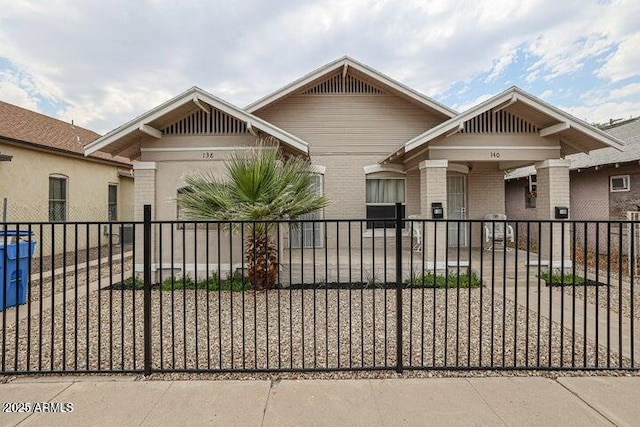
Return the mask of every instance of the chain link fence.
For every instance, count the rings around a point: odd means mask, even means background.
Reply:
[[[62,223],[39,224],[50,220],[49,206],[25,206],[5,199],[2,203],[2,219],[7,228],[14,229],[18,227],[22,230],[29,230],[29,226],[23,223],[31,223],[30,230],[33,234],[32,240],[37,241],[34,258],[46,257],[81,250],[96,248],[100,246],[119,245],[123,234],[127,233],[123,224],[80,225],[76,226],[67,223],[92,221],[101,222],[108,222],[109,207],[106,203],[102,205],[68,205],[65,216],[67,225],[62,227]],[[133,221],[133,205],[118,206],[117,221]]]

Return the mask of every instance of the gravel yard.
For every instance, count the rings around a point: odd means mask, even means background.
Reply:
[[[586,293],[587,302],[595,305],[604,310],[610,309],[612,313],[617,314],[621,312],[623,316],[631,318],[632,314],[634,319],[640,320],[640,285],[634,285],[632,293],[631,287],[627,279],[621,284],[617,278],[611,278],[611,286],[589,286],[585,287],[579,286],[575,286],[575,297],[583,300]],[[574,291],[572,287],[568,286],[564,288],[565,295],[572,297]],[[555,287],[554,290],[558,293],[562,292],[562,287]],[[600,278],[606,282],[606,278]],[[631,297],[633,294],[633,303]]]
[[[69,294],[74,293],[76,288],[86,288],[87,284],[97,281],[99,277],[102,277],[102,283],[117,282],[130,276],[133,268],[132,254],[128,253],[124,257],[125,273],[123,277],[121,269],[122,259],[120,255],[113,254],[113,262],[103,259],[98,269],[97,261],[87,269],[86,266],[79,263],[77,273],[73,270],[69,270],[63,273],[57,274],[53,283],[55,288],[52,290],[52,281],[50,276],[44,277],[40,281],[40,277],[32,278],[29,293],[29,299],[32,301],[38,301],[40,297],[45,298],[51,296],[52,292],[59,293],[66,289]],[[112,275],[112,281],[108,276]]]
[[[378,368],[395,368],[396,346],[396,307],[395,290],[372,289],[354,290],[319,289],[313,290],[274,290],[266,292],[158,291],[152,291],[152,343],[154,368],[171,370],[210,369],[241,369]],[[483,368],[509,366],[528,367],[607,367],[630,367],[630,361],[589,342],[585,344],[578,329],[575,334],[569,329],[552,324],[542,315],[538,326],[538,314],[521,306],[516,309],[512,301],[484,289],[403,289],[403,356],[405,367],[474,367]],[[1,338],[3,368],[8,371],[33,369],[53,370],[135,370],[143,367],[143,291],[102,290],[55,308],[54,312],[49,308],[5,329]]]

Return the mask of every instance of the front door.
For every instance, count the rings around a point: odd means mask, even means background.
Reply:
[[[447,175],[447,218],[451,220],[462,220],[466,219],[466,175],[457,173],[452,173]],[[453,221],[448,224],[448,242],[450,247],[467,246],[467,230],[466,223]]]

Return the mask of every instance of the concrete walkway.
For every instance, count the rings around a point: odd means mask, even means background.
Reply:
[[[326,426],[503,425],[534,426],[546,425],[583,426],[636,425],[640,416],[640,377],[593,377],[548,379],[539,377],[455,378],[363,380],[203,381],[136,381],[131,377],[50,377],[38,379],[20,378],[0,386],[0,400],[4,403],[28,402],[31,408],[29,413],[0,413],[0,425],[82,425],[103,426],[212,425],[237,426]],[[34,408],[43,409],[47,406],[38,402],[55,402],[66,408],[72,403],[72,412],[60,413],[34,412]]]

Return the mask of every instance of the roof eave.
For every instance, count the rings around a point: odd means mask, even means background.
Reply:
[[[101,150],[118,140],[139,130],[141,126],[159,118],[192,101],[197,105],[200,99],[210,105],[259,129],[281,140],[300,152],[308,155],[308,144],[299,138],[215,96],[195,86],[190,89],[106,134],[86,146],[84,152],[85,156]]]
[[[252,103],[245,107],[245,111],[252,113],[261,109],[283,98],[300,89],[306,85],[328,74],[346,66],[351,67],[364,74],[370,78],[392,88],[419,103],[435,110],[448,117],[454,117],[459,113],[447,107],[374,69],[347,56],[326,64],[296,80]]]
[[[410,140],[405,143],[405,153],[421,147],[426,143],[446,133],[475,115],[481,112],[497,108],[506,103],[522,102],[550,116],[559,121],[569,121],[571,127],[601,142],[605,147],[609,146],[623,152],[624,143],[612,136],[556,108],[514,86],[505,91],[477,105],[439,125]]]

